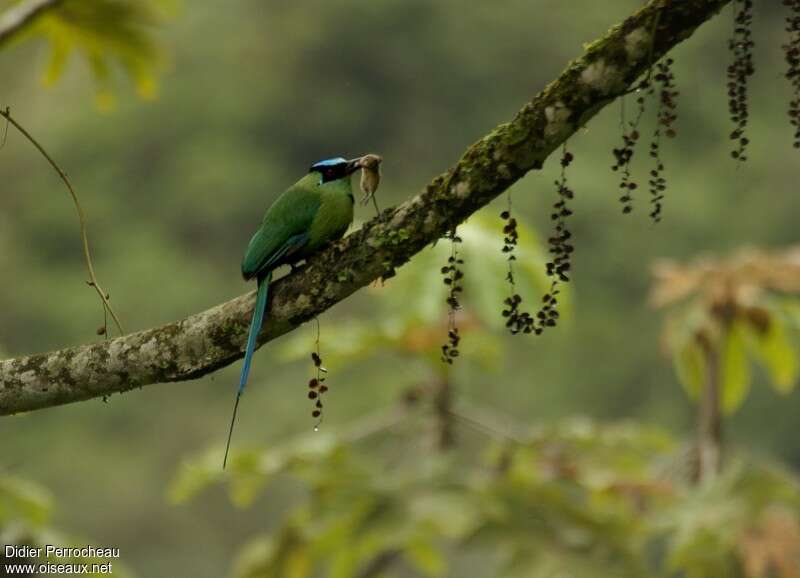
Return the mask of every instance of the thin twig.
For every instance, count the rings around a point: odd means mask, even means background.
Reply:
[[[385,410],[379,411],[365,417],[357,421],[345,429],[339,436],[342,442],[348,444],[352,444],[391,429],[404,422],[411,414],[407,405],[398,405],[396,404]]]
[[[2,149],[5,145],[7,140],[9,121],[7,118],[4,126],[4,130],[3,135],[2,142],[0,142],[0,149]]]
[[[0,114],[24,136],[28,139],[43,156],[57,173],[66,186],[71,196],[78,214],[84,257],[89,278],[87,284],[94,288],[100,298],[104,308],[111,316],[119,332],[123,335],[124,331],[118,318],[110,304],[108,295],[99,284],[94,272],[86,229],[86,221],[83,209],[67,175],[52,158],[32,135],[11,116],[10,108],[6,106],[4,110],[0,109]]]
[[[487,409],[483,407],[466,405],[462,402],[458,408],[450,410],[450,415],[479,432],[493,438],[507,440],[519,444],[525,443],[530,437],[529,428],[515,421],[511,416],[499,413],[494,409]]]
[[[661,13],[659,10],[654,16],[651,32],[648,55],[649,69],[648,67],[647,75],[644,82],[639,85],[642,87],[649,86],[652,76],[653,67],[655,63],[654,58],[655,40],[656,38],[658,25],[661,17]]]
[[[358,578],[373,578],[379,576],[383,576],[386,571],[399,560],[402,558],[402,550],[394,548],[390,548],[376,555],[364,568],[358,575]]]

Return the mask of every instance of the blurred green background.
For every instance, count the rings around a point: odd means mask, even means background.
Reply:
[[[0,53],[0,106],[8,106],[68,172],[87,212],[97,274],[129,332],[182,318],[250,290],[238,274],[241,254],[265,207],[316,159],[376,152],[384,156],[381,206],[402,202],[453,163],[469,144],[508,118],[590,43],[640,5],[638,1],[503,0],[486,4],[449,0],[235,1],[156,5],[151,37],[159,51],[124,74],[113,65],[100,73],[76,54],[69,55],[58,82],[42,85],[56,41],[37,36],[5,46]],[[602,422],[630,420],[663,429],[679,444],[694,435],[694,408],[679,385],[661,343],[664,317],[647,305],[653,261],[663,257],[685,260],[704,253],[725,255],[745,246],[780,248],[797,242],[797,159],[785,110],[790,97],[782,59],[783,13],[779,2],[758,2],[756,26],[756,72],[751,89],[751,160],[741,167],[730,161],[725,86],[730,15],[717,17],[673,52],[679,94],[678,138],[663,145],[668,185],[663,222],[653,227],[642,200],[632,216],[621,216],[611,150],[619,144],[619,106],[611,105],[570,141],[576,254],[568,320],[540,338],[510,336],[489,328],[466,334],[464,348],[483,331],[495,335],[485,351],[475,346],[474,360],[493,352],[486,366],[462,358],[450,372],[457,400],[533,426],[554,427],[570,416],[584,416]],[[166,495],[182,461],[213,446],[215,465],[225,435],[239,363],[200,381],[165,385],[0,420],[0,472],[47,486],[55,503],[53,524],[102,544],[121,548],[124,563],[140,576],[222,577],[249,536],[280,527],[283,514],[306,494],[288,481],[259,495],[251,508],[233,507],[220,486],[177,506]],[[11,129],[0,162],[0,356],[12,357],[91,341],[103,317],[95,295],[86,287],[74,209],[62,185],[33,148]],[[398,271],[398,286],[363,290],[321,317],[323,357],[331,372],[322,433],[335,431],[389,405],[426,378],[435,364],[379,340],[357,361],[337,352],[335,342],[356,324],[367,326],[423,297]],[[306,389],[315,330],[312,323],[258,351],[233,445],[266,449],[313,429]],[[799,395],[778,395],[759,372],[747,402],[726,424],[726,442],[746,453],[800,468]],[[531,174],[512,188],[517,216],[546,238],[558,165],[552,158],[541,172]],[[467,261],[464,272],[474,282],[495,282],[481,260]],[[504,198],[484,210],[487,226],[499,226]],[[490,576],[478,565],[462,564],[456,576]],[[645,180],[644,143],[633,169]],[[465,455],[481,444],[472,439],[461,446]],[[371,219],[373,210],[361,208],[356,218]],[[420,456],[435,452],[433,445],[421,444]],[[391,452],[391,435],[378,451]],[[653,129],[648,115],[642,133]]]

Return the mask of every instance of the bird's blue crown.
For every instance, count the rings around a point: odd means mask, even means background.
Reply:
[[[347,162],[345,158],[337,157],[319,161],[315,163],[310,167],[309,172],[316,171],[320,171],[325,168],[335,166]]]

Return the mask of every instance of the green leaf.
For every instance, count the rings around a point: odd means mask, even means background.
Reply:
[[[38,526],[47,524],[52,506],[52,500],[49,494],[42,488],[32,482],[9,476],[1,476],[0,481],[0,529],[14,522],[23,522],[27,525]]]
[[[249,472],[239,472],[231,478],[229,489],[229,495],[232,503],[239,508],[245,508],[250,506],[264,488],[269,480],[266,476],[256,470]]]
[[[43,81],[46,86],[53,86],[61,77],[72,48],[69,42],[58,36],[55,36],[50,39],[50,54],[47,66],[43,75]]]
[[[298,528],[290,525],[283,528],[276,537],[266,536],[261,536],[247,544],[240,553],[234,566],[233,576],[237,578],[307,578],[313,572],[313,560],[306,540]]]
[[[751,379],[750,365],[747,356],[746,349],[745,332],[740,323],[733,323],[723,338],[721,349],[720,367],[722,409],[727,414],[731,414],[739,408],[746,397],[750,387]]]
[[[444,575],[447,568],[446,562],[443,555],[432,543],[432,537],[424,534],[418,534],[407,544],[405,552],[407,557],[412,564],[424,574],[431,577],[438,577]]]
[[[679,380],[682,385],[691,399],[698,399],[705,383],[706,377],[706,363],[704,354],[698,343],[693,338],[688,338],[683,345],[679,347],[674,358],[674,366]]]
[[[154,98],[157,90],[156,81],[157,74],[163,66],[163,58],[154,38],[153,29],[165,13],[164,3],[159,0],[94,0],[90,2],[79,0],[65,0],[56,8],[45,13],[30,29],[30,34],[42,36],[47,39],[51,49],[50,59],[43,75],[44,84],[52,85],[60,78],[72,53],[77,53],[88,63],[97,83],[97,101],[102,108],[112,105],[116,76],[125,76],[133,83],[139,96],[144,99]]]
[[[423,526],[445,537],[459,539],[473,532],[479,521],[479,515],[478,506],[470,495],[463,491],[449,491],[423,492],[416,496],[411,497],[408,501],[408,507],[412,518],[417,526]]]
[[[283,575],[287,578],[306,578],[311,575],[313,566],[308,547],[305,546],[301,547],[296,547],[286,555],[284,562]]]
[[[333,555],[330,563],[329,578],[350,578],[356,575],[356,571],[359,562],[358,557],[354,548],[345,546]]]
[[[765,334],[759,334],[751,330],[750,334],[753,338],[756,354],[768,373],[774,388],[781,393],[788,394],[794,389],[800,368],[797,357],[798,353],[792,343],[783,321],[777,316],[771,316],[769,328]]]
[[[170,485],[168,491],[168,500],[174,504],[183,503],[191,499],[212,485],[219,482],[222,478],[222,472],[217,452],[206,452],[202,457],[185,460],[180,466],[177,475]]]

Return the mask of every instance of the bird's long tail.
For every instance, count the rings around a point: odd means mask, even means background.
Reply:
[[[270,284],[272,276],[271,272],[258,280],[258,288],[255,306],[246,348],[244,360],[234,407],[229,429],[223,463],[223,469],[225,469],[233,430],[236,418],[240,398],[245,388],[248,378],[257,338],[260,332],[263,322]]]

